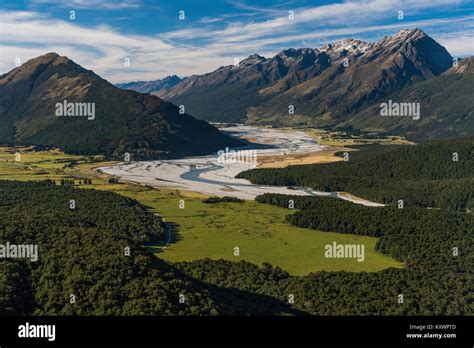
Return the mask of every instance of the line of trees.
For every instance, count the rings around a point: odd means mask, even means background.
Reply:
[[[81,180],[69,179],[62,178],[59,182],[59,185],[64,186],[84,185],[90,185],[92,184],[92,180],[88,178],[85,178]]]
[[[457,211],[464,211],[473,209],[474,181],[474,138],[464,139],[431,141],[415,146],[402,145],[398,146],[387,145],[353,146],[362,151],[350,152],[348,161],[328,164],[301,165],[275,169],[254,169],[241,173],[236,177],[247,179],[256,184],[284,186],[304,186],[323,191],[346,191],[359,196],[386,204],[394,204],[400,200],[404,201],[405,206],[434,207]]]

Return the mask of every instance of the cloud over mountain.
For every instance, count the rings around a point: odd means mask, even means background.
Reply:
[[[179,4],[186,13],[185,20],[179,21],[177,8],[160,7],[155,2],[146,0],[134,1],[103,2],[75,0],[64,7],[55,0],[36,0],[23,3],[0,3],[0,17],[2,41],[0,60],[0,73],[13,69],[16,57],[23,62],[49,51],[54,51],[72,58],[81,65],[93,67],[101,76],[115,83],[161,78],[174,74],[185,76],[204,73],[232,63],[235,57],[241,59],[255,52],[272,56],[286,47],[320,47],[327,43],[350,37],[374,41],[389,33],[405,27],[422,27],[455,54],[474,55],[474,47],[465,46],[474,35],[472,31],[474,16],[460,11],[468,6],[468,0],[405,1],[357,0],[317,5],[310,1],[301,1],[299,6],[285,5],[259,6],[258,2],[252,5],[241,1],[234,4],[230,2],[222,6],[211,6],[204,4],[198,8],[185,1]],[[69,20],[69,10],[76,10],[76,20]],[[400,9],[405,13],[402,21],[397,18]],[[290,19],[288,15],[289,11],[294,11],[294,18]],[[124,63],[128,58],[130,65]]]

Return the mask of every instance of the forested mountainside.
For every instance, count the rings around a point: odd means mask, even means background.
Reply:
[[[411,139],[424,139],[470,137],[474,136],[474,56],[460,60],[455,66],[440,75],[404,88],[386,97],[385,100],[420,103],[420,120],[415,120],[405,117],[398,118],[390,117],[378,117],[380,110],[380,104],[376,103],[352,116],[341,124],[342,128],[348,127],[368,132],[378,132],[406,136]]]
[[[58,147],[69,153],[89,155],[102,154],[112,158],[123,159],[126,152],[131,153],[131,159],[153,159],[208,154],[230,146],[240,145],[238,141],[222,134],[217,129],[205,122],[179,112],[178,107],[153,96],[117,88],[92,72],[81,67],[68,58],[49,53],[31,60],[6,74],[0,76],[0,143],[19,145],[37,145]],[[57,104],[65,105],[59,116]]]

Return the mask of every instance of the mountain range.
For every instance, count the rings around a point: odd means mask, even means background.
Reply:
[[[142,93],[148,93],[157,92],[163,89],[168,89],[172,88],[183,80],[176,75],[171,75],[161,79],[153,81],[138,81],[123,83],[115,84],[118,88],[134,90],[134,91]]]
[[[438,76],[408,86],[387,96],[386,100],[411,101],[418,101],[421,105],[421,115],[420,120],[416,121],[406,117],[397,118],[373,117],[379,113],[379,105],[375,104],[354,114],[342,123],[342,127],[347,126],[370,131],[383,131],[392,134],[404,135],[412,139],[428,139],[462,137],[474,137],[474,56],[460,60],[457,64]]]
[[[252,125],[305,126],[403,135],[416,139],[473,135],[472,118],[474,104],[471,92],[474,88],[472,74],[472,58],[456,61],[447,50],[420,29],[405,29],[392,36],[386,37],[375,43],[352,39],[343,40],[317,49],[305,48],[284,50],[272,58],[265,58],[257,54],[251,55],[237,65],[224,66],[207,74],[190,76],[170,87],[163,87],[159,80],[154,82],[160,88],[152,93],[177,105],[183,105],[194,117],[217,122],[240,122]],[[419,103],[422,115],[418,121],[406,117],[386,118],[380,116],[380,104],[390,100],[399,103]],[[138,90],[141,86],[133,86]]]
[[[126,152],[131,154],[131,159],[149,159],[179,157],[193,155],[209,154],[227,146],[235,146],[241,144],[236,140],[224,135],[206,122],[179,112],[178,107],[155,96],[117,88],[91,71],[83,68],[66,57],[52,52],[29,61],[7,73],[0,76],[0,142],[4,144],[21,145],[38,145],[62,148],[65,152],[89,155],[103,154],[111,158],[123,159]]]
[[[205,121],[238,122],[254,125],[315,127],[407,136],[410,140],[474,136],[474,78],[473,57],[455,60],[446,49],[419,29],[405,29],[393,36],[384,38],[375,43],[352,39],[343,40],[317,49],[305,48],[284,50],[272,58],[265,58],[255,53],[236,65],[224,66],[210,73],[182,78],[173,75],[161,80],[146,82],[135,82],[114,86],[91,71],[83,68],[68,58],[51,53],[33,59],[7,73],[0,76],[0,143],[12,145],[40,145],[60,148],[67,152],[87,155],[102,154],[115,159],[122,159],[127,152],[135,159],[175,158],[184,156],[208,154],[229,146],[239,146],[240,142],[221,133]],[[419,120],[409,117],[381,117],[380,106],[388,101],[398,103],[419,103],[421,116]],[[180,112],[179,105],[184,105],[186,111],[200,120]],[[82,115],[87,111],[93,111],[94,115]]]

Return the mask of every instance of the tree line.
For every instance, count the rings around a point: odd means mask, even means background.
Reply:
[[[473,209],[474,179],[474,138],[464,139],[430,141],[416,146],[400,145],[386,145],[352,146],[361,151],[352,151],[348,153],[348,161],[327,164],[301,165],[275,169],[254,169],[241,173],[236,177],[247,179],[256,184],[284,186],[304,186],[323,191],[345,191],[380,203],[395,204],[402,199],[405,206],[441,208],[456,211],[464,211]]]

